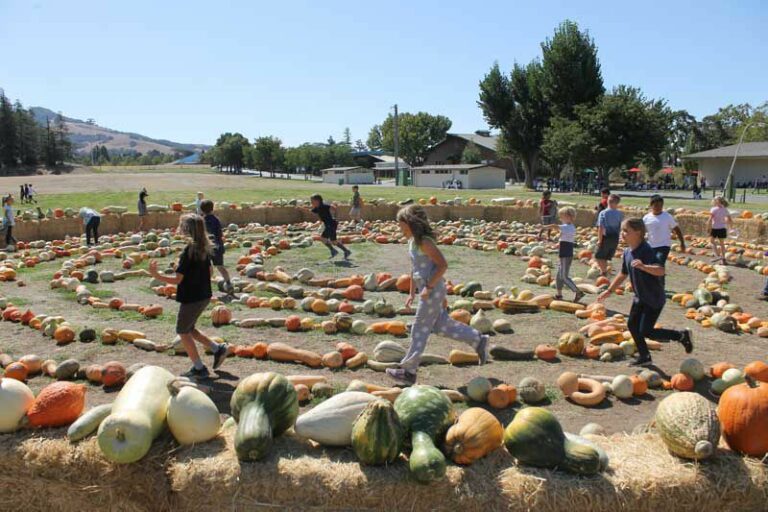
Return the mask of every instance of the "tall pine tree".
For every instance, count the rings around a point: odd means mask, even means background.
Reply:
[[[15,117],[12,105],[1,89],[0,92],[0,166],[7,167],[15,167],[17,164],[17,137]]]

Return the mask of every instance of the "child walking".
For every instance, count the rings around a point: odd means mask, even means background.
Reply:
[[[332,259],[338,255],[338,251],[333,246],[340,247],[344,255],[344,259],[348,260],[352,252],[337,240],[337,229],[338,223],[334,217],[336,207],[330,204],[324,203],[321,195],[315,193],[310,199],[312,206],[311,212],[318,215],[324,226],[320,240],[329,250],[331,254],[329,259]]]
[[[558,271],[556,277],[556,285],[557,293],[555,297],[558,300],[562,300],[562,295],[563,287],[566,286],[575,293],[573,302],[579,302],[585,295],[570,277],[570,269],[574,254],[574,250],[576,229],[573,223],[575,219],[576,213],[575,209],[571,207],[565,207],[559,213],[560,225],[550,226],[560,230],[559,251],[558,249],[559,262]]]
[[[100,224],[101,217],[96,211],[90,208],[84,207],[79,210],[79,215],[84,227],[86,238],[86,245],[91,246],[91,236],[93,239],[93,243],[98,244],[98,228]]]
[[[629,277],[634,292],[634,296],[627,324],[638,351],[638,356],[628,364],[632,366],[646,366],[653,363],[645,338],[650,338],[657,341],[676,341],[682,344],[687,354],[693,351],[692,332],[688,329],[680,331],[655,327],[665,303],[664,279],[665,267],[659,260],[659,255],[645,240],[646,229],[644,221],[639,218],[629,218],[622,223],[622,236],[628,248],[624,250],[621,272],[616,276],[607,289],[598,296],[598,302],[602,302]]]
[[[13,196],[10,194],[3,198],[3,216],[2,223],[5,230],[5,241],[6,247],[15,246],[17,241],[14,237],[12,232],[15,225],[15,218],[12,206],[13,206],[14,200]]]
[[[362,199],[359,192],[359,188],[356,184],[352,187],[353,195],[350,203],[351,205],[349,214],[351,222],[356,223],[360,223],[362,220]]]
[[[200,191],[196,194],[195,206],[197,215],[202,216],[203,214],[201,208],[201,204],[204,199],[204,193]]]
[[[538,237],[540,240],[544,231],[546,230],[547,236],[547,240],[551,240],[551,227],[555,222],[557,205],[556,201],[551,199],[551,191],[547,190],[542,193],[542,198],[539,204],[539,214],[541,221],[542,227],[539,232]]]
[[[599,212],[597,223],[598,225],[598,248],[595,254],[596,261],[602,276],[607,276],[608,272],[608,263],[614,256],[618,246],[621,229],[621,224],[623,220],[623,213],[617,209],[620,202],[620,196],[616,194],[611,194],[608,198],[608,208]]]
[[[725,251],[725,245],[724,241],[727,236],[727,230],[732,224],[732,218],[727,208],[728,202],[721,196],[716,196],[713,200],[707,225],[711,236],[711,244],[713,251],[713,261],[722,260],[722,264],[726,264]]]
[[[144,232],[146,228],[146,220],[148,213],[146,199],[149,195],[145,187],[140,190],[137,206],[138,215],[139,219],[139,223],[138,232]]]
[[[409,297],[406,301],[406,307],[410,307],[416,294],[419,293],[419,301],[414,322],[411,329],[411,342],[408,352],[400,363],[400,368],[386,370],[387,374],[395,380],[408,384],[415,384],[420,361],[430,334],[437,333],[471,345],[476,351],[482,365],[487,361],[487,348],[489,337],[469,326],[454,320],[449,316],[445,306],[446,290],[444,275],[447,269],[447,262],[438,248],[425,209],[418,205],[409,205],[399,211],[396,217],[401,230],[409,241],[409,255],[411,263],[411,285]]]
[[[221,275],[224,280],[224,290],[230,295],[234,293],[234,288],[231,282],[230,276],[224,264],[224,258],[225,250],[222,226],[220,220],[213,214],[214,208],[213,201],[205,199],[201,203],[200,208],[203,213],[206,230],[212,242],[212,250],[211,259],[213,264]]]
[[[168,284],[177,286],[176,300],[180,303],[176,324],[176,331],[189,357],[193,363],[193,367],[184,375],[193,378],[205,378],[209,376],[209,371],[201,361],[195,341],[210,349],[213,354],[213,370],[219,368],[228,355],[228,346],[225,342],[220,344],[213,341],[196,328],[196,322],[208,305],[212,296],[211,283],[211,247],[202,217],[194,214],[186,214],[181,217],[178,232],[188,238],[188,242],[181,254],[174,274],[170,275],[163,274],[158,271],[158,262],[155,258],[150,262],[149,271],[153,277]]]

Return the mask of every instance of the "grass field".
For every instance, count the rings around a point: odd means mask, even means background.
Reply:
[[[93,170],[58,176],[7,177],[0,180],[0,192],[18,194],[19,183],[32,182],[37,192],[38,206],[43,209],[88,206],[98,209],[108,205],[127,206],[130,212],[136,210],[137,194],[141,187],[146,187],[150,193],[149,202],[163,204],[179,201],[186,204],[193,201],[198,190],[205,192],[206,196],[215,200],[234,202],[259,202],[280,199],[307,198],[314,193],[321,193],[327,200],[347,202],[351,196],[351,187],[305,181],[301,179],[260,178],[255,176],[222,174],[203,166],[180,167],[172,166],[135,166],[131,167],[98,167]],[[450,190],[382,185],[362,185],[361,190],[364,199],[382,198],[386,200],[399,201],[409,198],[417,199],[434,196],[441,200],[459,197],[465,199],[473,197],[486,202],[499,197],[510,197],[539,200],[541,193],[516,186],[505,189],[477,190]],[[554,197],[560,202],[595,205],[598,197],[575,193],[555,193]],[[700,209],[709,208],[709,200],[680,199],[673,197],[667,201],[667,206]],[[760,212],[768,209],[768,195],[763,202],[761,197],[751,196],[750,201],[732,205],[737,209],[746,208]],[[645,207],[648,203],[647,197],[624,196],[623,205]],[[30,207],[16,203],[19,210]],[[673,193],[678,196],[689,194],[682,191]]]

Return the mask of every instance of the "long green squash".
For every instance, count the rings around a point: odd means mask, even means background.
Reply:
[[[74,443],[96,432],[103,420],[111,414],[112,410],[112,404],[104,404],[92,408],[78,418],[75,422],[71,424],[67,431],[67,436],[70,442]]]
[[[162,431],[166,420],[167,406],[170,395],[168,388],[168,383],[176,377],[163,368],[155,366],[147,366],[138,370],[128,381],[118,395],[112,406],[112,413],[102,421],[98,431],[98,444],[105,457],[113,462],[122,463],[129,463],[137,461],[144,457],[149,450],[153,441]]]
[[[431,386],[418,385],[407,388],[399,395],[394,404],[395,410],[404,428],[411,436],[412,451],[409,457],[409,468],[415,479],[421,482],[428,482],[442,478],[446,471],[446,459],[442,452],[436,448],[435,442],[438,437],[443,435],[454,422],[456,415],[452,402],[439,390]]]

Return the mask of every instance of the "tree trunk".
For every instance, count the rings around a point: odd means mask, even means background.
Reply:
[[[539,161],[537,152],[533,152],[528,154],[522,155],[523,166],[525,178],[525,187],[529,189],[533,189],[534,187],[533,179],[538,173]]]

